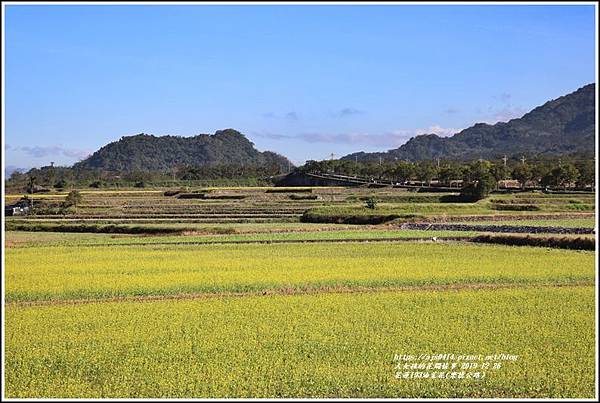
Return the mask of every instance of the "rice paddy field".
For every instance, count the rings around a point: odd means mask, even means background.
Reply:
[[[11,398],[205,398],[209,397],[334,398],[595,398],[596,248],[576,248],[581,239],[595,239],[595,194],[497,194],[477,203],[448,203],[442,193],[413,193],[402,189],[326,188],[213,188],[187,189],[186,193],[212,195],[208,198],[166,196],[166,189],[82,191],[83,203],[66,213],[56,209],[66,194],[33,195],[35,214],[5,218],[5,368],[4,396]],[[474,242],[480,235],[493,235],[501,226],[528,228],[515,236],[554,240],[529,246]],[[404,229],[403,223],[460,223],[459,230]],[[363,199],[371,195],[381,200],[376,209],[365,208]],[[22,195],[7,195],[5,202],[17,201]]]

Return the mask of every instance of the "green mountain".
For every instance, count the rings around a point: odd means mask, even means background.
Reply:
[[[75,164],[72,168],[79,169],[100,169],[108,171],[128,172],[135,171],[166,171],[177,166],[184,165],[198,166],[226,164],[264,166],[279,166],[286,171],[290,162],[285,157],[270,151],[260,152],[254,148],[254,144],[241,133],[233,129],[219,130],[212,135],[202,134],[192,137],[170,136],[158,136],[143,134],[124,137],[101,148],[86,159]]]
[[[440,137],[434,134],[427,134],[414,137],[399,148],[377,153],[356,152],[341,158],[364,161],[377,161],[380,157],[384,160],[408,160],[413,161],[439,158],[446,159],[465,160],[481,158],[493,159],[506,155],[510,156],[531,155],[558,155],[578,153],[593,154],[595,138],[595,84],[591,83],[572,93],[548,102],[534,109],[520,118],[494,124],[478,123],[450,137]]]

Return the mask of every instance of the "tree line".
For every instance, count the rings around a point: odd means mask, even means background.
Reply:
[[[345,160],[337,160],[309,161],[297,170],[301,172],[319,174],[333,174],[401,183],[420,182],[429,186],[434,182],[439,185],[450,186],[454,183],[468,184],[488,176],[497,183],[504,180],[516,180],[522,188],[529,187],[577,188],[582,189],[593,187],[595,179],[594,159],[563,159],[548,159],[529,162],[525,160],[508,162],[503,161],[495,162],[481,159],[474,161],[462,162],[456,161],[426,160],[415,162],[404,161],[360,162]]]
[[[98,169],[77,169],[70,167],[48,166],[32,169],[25,173],[14,171],[6,182],[6,187],[15,190],[31,193],[47,191],[53,189],[65,189],[86,187],[97,188],[112,186],[125,186],[141,187],[170,184],[187,183],[197,181],[215,181],[225,184],[246,183],[250,184],[261,183],[270,177],[284,173],[284,168],[279,164],[271,163],[267,164],[209,164],[200,166],[190,165],[178,165],[167,171],[145,171],[139,170],[127,172],[109,171]]]
[[[343,175],[405,184],[417,182],[422,185],[454,186],[469,189],[469,185],[495,189],[500,181],[507,180],[515,180],[523,188],[562,188],[593,189],[595,181],[595,164],[593,159],[560,157],[535,160],[492,161],[484,160],[469,161],[427,160],[415,162],[401,161],[362,162],[347,160],[338,160],[308,161],[302,166],[295,168],[296,172],[306,173]],[[210,164],[201,166],[191,165],[178,165],[167,171],[142,171],[118,172],[95,169],[79,169],[50,166],[32,169],[26,173],[14,172],[7,181],[7,188],[32,193],[54,189],[68,189],[78,187],[131,186],[140,187],[159,185],[173,185],[189,183],[196,181],[219,181],[224,184],[247,180],[243,184],[266,184],[270,177],[286,173],[279,164]]]

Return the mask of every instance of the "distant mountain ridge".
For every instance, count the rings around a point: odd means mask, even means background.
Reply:
[[[83,161],[74,164],[73,169],[99,169],[120,172],[143,171],[166,171],[180,165],[191,165],[195,166],[225,164],[250,165],[258,165],[263,166],[276,165],[286,169],[290,163],[286,157],[269,151],[261,152],[256,149],[253,143],[241,133],[233,129],[218,130],[213,135],[203,134],[191,137],[170,136],[158,136],[143,134],[123,137],[119,140],[105,145]]]
[[[585,86],[572,93],[550,101],[534,109],[520,118],[494,124],[478,123],[450,137],[440,137],[434,134],[427,134],[414,137],[398,148],[382,152],[369,153],[359,152],[347,155],[341,158],[362,161],[377,161],[380,157],[384,160],[405,160],[414,161],[438,158],[460,160],[483,158],[498,158],[505,154],[509,156],[524,155],[558,155],[576,153],[594,153],[595,139],[595,82]]]

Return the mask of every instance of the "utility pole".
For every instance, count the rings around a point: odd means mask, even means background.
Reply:
[[[437,157],[437,167],[439,170],[440,166],[440,159],[441,158]]]
[[[591,190],[594,191],[595,191],[595,177],[594,180],[591,185]],[[594,167],[596,167],[596,156],[593,157]],[[595,233],[597,233],[596,230]]]
[[[334,199],[334,196],[333,187],[331,190],[331,200],[333,203]],[[332,152],[330,155],[330,160],[333,161],[333,160],[335,156],[336,155]],[[331,169],[332,173],[334,173],[333,167],[333,165]]]
[[[335,154],[332,152],[330,155],[330,161],[332,162],[334,160]],[[334,169],[333,164],[331,164],[330,171],[331,173],[335,173]]]
[[[524,157],[526,156],[522,156],[520,160],[521,160],[522,164],[525,165],[526,158]]]

